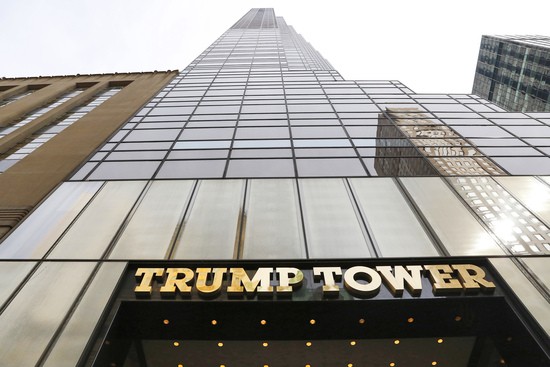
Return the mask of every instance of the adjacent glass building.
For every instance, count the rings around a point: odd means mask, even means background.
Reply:
[[[550,111],[550,37],[544,36],[519,35],[509,36],[495,36],[482,36],[472,93],[484,98],[509,111],[523,112],[528,111]]]
[[[144,101],[139,104],[121,100],[133,82],[119,90],[103,89],[81,103],[83,109],[65,108],[66,116],[54,121],[72,121],[75,113],[86,114],[50,139],[42,129],[1,157],[11,161],[0,177],[4,213],[15,207],[25,219],[9,226],[0,245],[0,361],[11,366],[273,366],[550,366],[550,113],[508,112],[475,94],[417,94],[398,81],[347,81],[273,9],[252,9],[180,73],[157,75],[149,94],[136,92]],[[25,213],[5,198],[19,197],[9,176],[17,175],[22,190],[27,186],[25,173],[39,183],[51,174],[32,163],[41,159],[55,166],[55,160],[79,151],[88,133],[93,138],[97,120],[106,124],[123,108],[128,108],[88,152],[80,152],[77,163]],[[87,122],[77,145],[69,133],[82,125]],[[38,91],[0,108],[0,120],[4,109],[37,95]],[[64,152],[46,153],[59,141],[65,141]],[[22,115],[1,125],[10,128],[27,118]]]

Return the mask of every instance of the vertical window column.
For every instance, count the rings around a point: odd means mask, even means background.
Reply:
[[[110,87],[97,95],[89,102],[72,110],[63,117],[52,124],[43,128],[15,146],[0,156],[0,173],[4,171],[45,143],[78,120],[110,98],[120,91],[123,87]],[[81,89],[73,91],[52,105],[60,104],[71,96],[75,96],[81,93]]]
[[[23,87],[23,89],[19,92],[17,92],[6,98],[0,98],[0,107],[2,107],[14,102],[27,96],[31,94],[38,89],[31,89],[28,87]],[[12,92],[11,89],[10,92]],[[21,88],[16,88],[19,89]]]
[[[68,112],[81,105],[83,101],[92,97],[108,86],[108,82],[100,82],[98,83],[74,84],[72,89],[59,96],[52,102],[35,110],[22,118],[12,126],[0,127],[0,153],[5,155],[0,157],[0,172],[4,171],[23,157],[14,156],[15,161],[1,161],[14,152],[13,149],[20,148],[24,145],[26,140],[39,131],[56,122],[62,116]],[[62,86],[53,86],[60,90]]]

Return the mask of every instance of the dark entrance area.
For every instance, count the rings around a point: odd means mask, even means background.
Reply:
[[[315,301],[281,301],[151,300],[120,301],[116,303],[102,334],[90,354],[85,365],[116,367],[149,367],[153,366],[188,367],[331,367],[388,366],[392,367],[440,366],[463,367],[500,366],[549,366],[548,357],[504,297],[445,297],[428,299],[325,300]]]

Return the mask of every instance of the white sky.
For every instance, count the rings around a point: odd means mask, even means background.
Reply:
[[[0,0],[0,77],[15,77],[182,69],[202,51],[252,7],[271,7],[310,42],[347,80],[391,79],[400,81],[419,93],[470,93],[472,85],[481,34],[550,34],[550,0],[464,0],[460,1],[440,0],[280,0],[274,1],[246,0]]]

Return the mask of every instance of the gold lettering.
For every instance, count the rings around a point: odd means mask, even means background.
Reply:
[[[258,268],[251,281],[246,272],[243,268],[230,268],[229,272],[232,274],[231,284],[227,289],[228,294],[234,296],[242,296],[244,292],[252,294],[257,291],[259,296],[271,296],[273,293],[273,287],[270,285],[271,281],[271,273],[273,272],[273,268]]]
[[[204,297],[213,297],[217,295],[221,290],[222,283],[225,275],[227,271],[227,268],[196,268],[196,274],[197,278],[195,286],[199,294]],[[209,274],[213,274],[213,278],[210,285],[207,285],[208,278]]]
[[[194,277],[194,271],[188,268],[166,268],[167,277],[166,282],[160,289],[161,296],[166,297],[174,297],[176,293],[176,288],[183,296],[189,296],[191,293],[191,288],[188,284]],[[183,275],[183,278],[179,278],[180,275]]]
[[[281,296],[291,296],[294,289],[301,287],[304,277],[303,272],[296,268],[280,267],[282,268],[276,268],[276,273],[279,279],[279,284],[276,288],[277,294]]]
[[[401,296],[405,288],[406,287],[410,294],[414,296],[420,295],[422,291],[422,266],[416,265],[411,266],[395,266],[392,273],[392,266],[377,266],[376,270],[381,273],[385,284],[394,296]]]
[[[137,281],[141,277],[141,281],[139,285],[135,287],[135,295],[139,297],[150,297],[152,292],[152,283],[155,277],[159,278],[163,276],[164,272],[164,268],[137,268],[135,275]]]
[[[462,284],[463,288],[467,291],[475,291],[480,289],[489,292],[493,292],[496,288],[495,284],[491,282],[484,279],[485,275],[486,275],[483,269],[477,266],[470,264],[462,264],[460,265],[452,265],[452,268],[458,272],[458,276]]]
[[[440,264],[436,265],[425,265],[424,269],[428,271],[430,279],[432,283],[432,287],[434,295],[441,295],[441,294],[457,292],[462,290],[462,286],[459,280],[453,278],[453,269],[448,265],[443,265]]]
[[[335,283],[341,279],[342,271],[340,267],[313,267],[314,278],[316,281],[323,280],[324,284],[322,288],[323,290],[323,295],[326,297],[339,297],[339,286]]]
[[[347,270],[344,275],[344,286],[350,293],[359,297],[367,297],[372,296],[378,293],[382,282],[380,275],[373,269],[363,266],[355,266]],[[361,283],[356,280],[363,280],[367,283]]]

